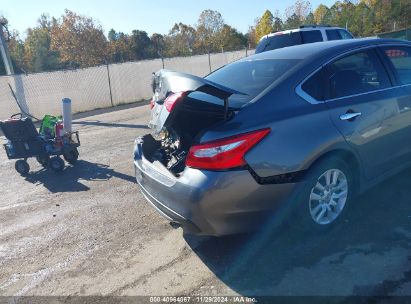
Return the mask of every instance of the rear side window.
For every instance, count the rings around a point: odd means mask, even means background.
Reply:
[[[280,33],[273,36],[268,37],[262,40],[258,45],[255,53],[260,53],[262,52],[276,49],[295,45],[302,44],[302,40],[301,37],[300,32],[295,32],[293,33],[288,33],[284,34]]]
[[[311,31],[303,31],[299,32],[301,33],[303,43],[307,44],[308,43],[320,42],[323,41],[322,35],[320,31],[318,30],[315,30]]]
[[[384,47],[383,49],[385,53],[391,62],[395,70],[398,79],[400,83],[404,85],[411,84],[411,47]]]
[[[377,56],[374,50],[368,50],[349,55],[335,61],[327,66],[327,74],[326,78],[329,89],[328,92],[331,99],[369,92],[389,87],[391,86],[388,76],[385,70]]]
[[[323,89],[323,85],[322,70],[320,70],[313,75],[309,78],[302,84],[301,88],[304,92],[317,101],[322,101],[324,98]]]

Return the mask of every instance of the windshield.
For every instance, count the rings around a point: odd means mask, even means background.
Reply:
[[[237,94],[233,95],[229,98],[230,107],[237,108],[244,106],[256,96],[287,71],[301,61],[300,59],[264,59],[262,60],[250,60],[237,62],[226,66],[207,76],[206,79],[246,94],[247,95],[241,95]]]

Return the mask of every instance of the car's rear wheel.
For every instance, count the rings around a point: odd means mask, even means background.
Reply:
[[[320,177],[319,177],[315,185],[311,189],[309,200],[309,210],[313,221],[318,224],[322,225],[326,225],[331,223],[338,218],[345,206],[348,196],[348,183],[347,178],[343,171],[337,168],[326,170]]]
[[[298,196],[298,201],[296,212],[301,220],[304,228],[322,229],[326,229],[330,228],[342,220],[347,209],[353,199],[355,187],[352,170],[347,162],[337,157],[329,157],[314,165],[307,174],[306,182]]]

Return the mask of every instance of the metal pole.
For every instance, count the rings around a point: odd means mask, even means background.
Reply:
[[[8,50],[5,37],[4,38],[4,33],[3,29],[4,25],[3,23],[0,23],[0,46],[1,56],[2,56],[5,67],[6,73],[7,75],[11,75],[14,74],[14,71],[12,63]]]
[[[109,65],[107,62],[106,66],[107,70],[108,81],[109,89],[110,96],[111,106],[114,107],[112,93],[111,84],[110,73],[109,69]]]
[[[210,74],[212,71],[211,66],[211,62],[210,53],[208,50],[208,55],[209,69]]]

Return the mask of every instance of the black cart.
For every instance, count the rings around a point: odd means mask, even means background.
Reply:
[[[53,137],[40,134],[37,130],[31,119],[20,113],[14,115],[9,119],[4,121],[0,121],[0,127],[4,135],[7,139],[7,143],[3,145],[9,159],[17,159],[15,166],[16,171],[22,175],[28,175],[30,168],[27,159],[33,157],[45,168],[49,168],[57,172],[61,171],[65,168],[65,163],[61,156],[69,163],[73,165],[75,164],[79,156],[78,148],[80,144],[79,136],[78,132],[65,133],[59,136],[57,131]]]

